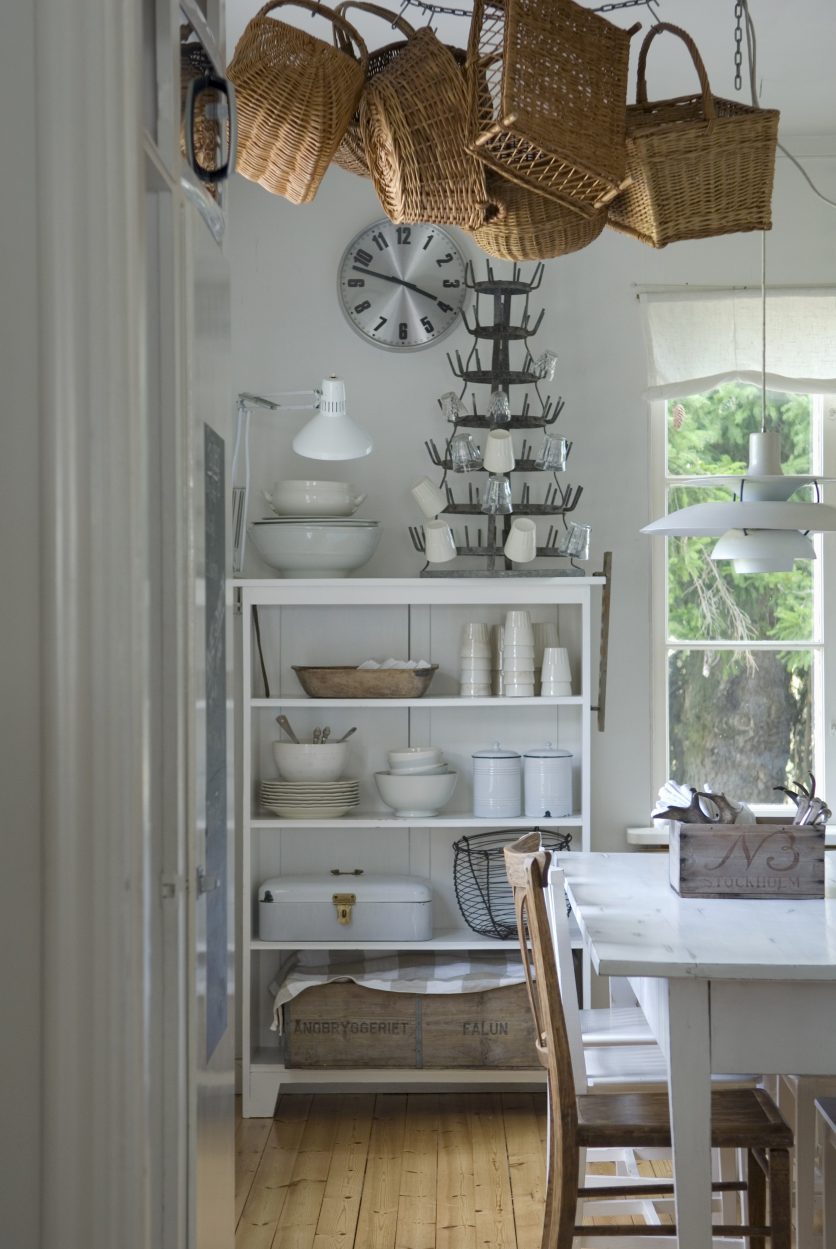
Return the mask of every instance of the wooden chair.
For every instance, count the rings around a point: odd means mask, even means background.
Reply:
[[[504,850],[506,869],[513,893],[527,988],[537,1036],[537,1055],[547,1074],[549,1113],[546,1198],[541,1249],[571,1249],[573,1237],[676,1235],[676,1226],[663,1224],[639,1229],[633,1223],[576,1227],[578,1201],[625,1195],[623,1186],[585,1188],[580,1183],[583,1150],[602,1148],[671,1148],[671,1136],[667,1093],[651,1092],[577,1094],[573,1075],[572,1058],[549,927],[545,892],[551,858],[536,833],[526,835]],[[717,1237],[749,1237],[752,1249],[763,1249],[764,1237],[771,1237],[771,1249],[790,1249],[790,1185],[789,1156],[793,1135],[770,1098],[761,1088],[722,1089],[712,1093],[712,1146],[747,1151],[747,1181],[723,1182],[713,1188],[748,1192],[748,1223],[714,1226]],[[673,1193],[673,1184],[661,1183],[643,1191],[661,1196]],[[770,1219],[766,1223],[768,1186]]]

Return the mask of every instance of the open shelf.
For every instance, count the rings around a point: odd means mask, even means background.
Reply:
[[[482,831],[490,831],[497,827],[529,829],[533,826],[554,828],[563,827],[582,827],[582,817],[577,814],[555,818],[524,817],[502,818],[484,818],[471,815],[441,815],[433,817],[399,817],[378,812],[356,813],[329,819],[293,819],[282,817],[256,817],[251,820],[251,829],[318,828],[348,828],[360,826],[367,828],[470,828]]]
[[[251,700],[252,709],[289,708],[301,707],[312,708],[328,707],[365,709],[370,708],[416,708],[421,709],[499,707],[507,709],[531,706],[539,707],[569,705],[583,705],[583,696],[576,695],[561,697],[540,696],[520,698],[498,696],[469,698],[458,695],[401,699],[386,698],[378,699],[335,699],[303,697],[296,696],[284,698],[259,698]]]

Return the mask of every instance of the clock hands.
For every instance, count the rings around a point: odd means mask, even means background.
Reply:
[[[382,273],[378,271],[371,270],[359,265],[352,265],[353,269],[358,272],[384,280],[404,287],[424,296],[437,304],[441,302],[435,295],[404,279]]]

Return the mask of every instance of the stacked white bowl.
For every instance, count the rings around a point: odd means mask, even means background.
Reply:
[[[437,814],[451,798],[458,778],[458,773],[450,769],[444,760],[441,749],[433,747],[402,747],[388,752],[389,770],[374,773],[375,782],[382,800],[400,816],[431,817]]]
[[[489,627],[486,622],[468,622],[463,625],[460,650],[460,694],[464,697],[482,697],[491,695],[491,649]]]
[[[572,695],[571,672],[567,648],[557,647],[546,647],[544,652],[542,672],[541,695],[556,697]]]
[[[557,623],[551,622],[535,622],[533,626],[535,651],[535,685],[540,687],[542,664],[545,647],[559,647],[560,643]]]
[[[503,632],[502,673],[505,697],[532,697],[535,691],[534,664],[535,647],[534,642],[534,632],[529,613],[525,610],[511,610],[506,615]]]

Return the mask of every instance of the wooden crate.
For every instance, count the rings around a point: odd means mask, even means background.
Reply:
[[[351,983],[332,983],[305,990],[284,1007],[285,1061],[288,1068],[391,1068],[414,1069],[465,1068],[536,1069],[539,1065],[534,1048],[534,1030],[524,984],[519,984],[471,994],[408,994],[371,989]]]
[[[683,897],[713,898],[798,899],[824,898],[824,830],[768,821],[753,824],[691,825],[672,821],[670,827],[669,864],[671,886]]]

